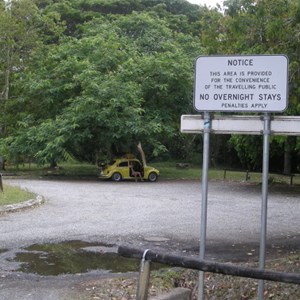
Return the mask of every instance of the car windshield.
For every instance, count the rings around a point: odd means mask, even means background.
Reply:
[[[109,162],[108,165],[110,165],[110,166],[114,164],[116,161],[117,160],[113,160]]]

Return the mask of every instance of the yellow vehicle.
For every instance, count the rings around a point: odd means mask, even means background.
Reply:
[[[151,182],[155,182],[159,176],[159,172],[156,168],[144,165],[137,159],[129,155],[124,157],[114,159],[113,161],[106,165],[101,168],[100,175],[99,177],[102,179],[110,179],[117,182],[127,179],[136,179],[132,171],[140,172],[143,180],[147,180]]]

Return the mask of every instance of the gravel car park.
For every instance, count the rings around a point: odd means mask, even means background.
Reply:
[[[43,298],[48,300],[67,299],[74,299],[77,285],[99,280],[99,275],[93,272],[73,275],[51,276],[42,276],[10,272],[15,267],[15,262],[7,260],[7,253],[13,256],[18,250],[36,244],[54,243],[77,240],[160,250],[185,254],[197,254],[199,247],[201,188],[199,181],[160,181],[155,184],[139,183],[124,181],[118,184],[108,181],[78,181],[10,180],[9,183],[44,196],[46,201],[42,206],[0,216],[0,277],[0,298],[5,300],[16,299],[34,300]],[[243,183],[211,182],[209,186],[207,243],[206,258],[227,261],[245,259],[250,253],[253,260],[258,254],[261,193],[261,186]],[[300,220],[299,216],[300,202],[300,189],[292,186],[274,186],[270,187],[269,200],[267,251],[267,259],[273,250],[275,255],[282,255],[285,246],[287,251],[297,253],[300,241]]]

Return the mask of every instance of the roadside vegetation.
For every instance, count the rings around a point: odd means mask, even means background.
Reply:
[[[80,180],[99,180],[98,177],[99,171],[98,167],[92,164],[71,162],[67,163],[65,162],[54,168],[50,168],[33,164],[11,165],[6,167],[6,171],[3,171],[4,192],[0,192],[0,205],[10,204],[25,201],[32,198],[33,194],[15,187],[5,184],[5,178],[33,178],[45,179],[49,178]],[[178,167],[178,164],[174,161],[169,161],[167,162],[155,162],[148,164],[160,170],[160,176],[159,181],[170,180],[198,180],[201,184],[201,168],[200,164],[189,164],[185,167]],[[262,174],[257,172],[247,172],[247,170],[217,169],[211,168],[209,171],[209,180],[214,181],[231,181],[242,182],[252,184],[260,184],[262,181]],[[293,186],[300,185],[300,176],[295,176],[293,177],[280,174],[275,174],[269,173],[269,185],[280,184],[292,186],[291,183],[291,178]]]
[[[99,168],[93,164],[73,162],[67,162],[59,163],[57,167],[53,168],[42,166],[35,164],[9,165],[3,173],[4,175],[11,176],[15,176],[25,178],[50,178],[52,177],[74,179],[83,179],[98,180]],[[149,162],[148,164],[156,168],[160,171],[160,176],[159,180],[201,180],[202,173],[201,170],[202,165],[200,163],[188,164],[184,167],[178,167],[178,163],[175,161],[169,161],[159,162]],[[250,172],[246,170],[239,170],[223,168],[209,168],[209,180],[218,180],[233,181],[255,183],[262,183],[262,174],[259,172]],[[293,185],[300,185],[300,175],[286,175],[274,173],[269,173],[269,184],[291,184],[291,178]]]
[[[270,55],[285,54],[289,60],[289,107],[283,114],[289,116],[300,116],[299,92],[300,86],[299,39],[300,5],[298,0],[253,0],[225,1],[217,8],[195,5],[183,0],[72,0],[12,0],[8,1],[0,0],[0,26],[2,34],[0,40],[0,121],[0,167],[3,160],[21,164],[29,161],[54,167],[60,162],[72,159],[82,162],[87,161],[96,164],[120,153],[134,152],[137,144],[141,142],[148,159],[162,159],[193,161],[192,157],[202,152],[202,135],[182,134],[179,128],[181,114],[197,114],[193,108],[194,62],[200,55]],[[262,136],[251,136],[211,135],[213,167],[223,165],[255,171],[262,170]],[[300,138],[291,136],[273,136],[270,140],[270,171],[287,174],[299,171]],[[234,85],[234,89],[240,89],[240,85]]]
[[[229,276],[224,276],[219,274],[205,273],[205,291],[207,299],[214,300],[234,299],[249,300],[256,300],[258,291],[258,280]],[[100,299],[104,300],[117,299],[131,300],[135,299],[137,286],[137,277],[133,278],[120,278],[99,280],[87,282],[80,286],[77,300],[90,299]],[[168,268],[151,272],[148,296],[156,296],[167,292],[176,287],[182,287],[190,289],[193,295],[192,299],[198,299],[198,271],[176,268]],[[280,283],[276,282],[265,281],[264,295],[264,299],[282,300],[291,299],[300,299],[300,290],[298,285]],[[300,256],[292,251],[286,254],[278,253],[278,258],[274,257],[266,262],[266,269],[281,272],[299,273],[300,269]],[[238,264],[247,267],[257,267],[257,264],[252,257],[248,263]]]
[[[11,185],[4,184],[3,187],[3,191],[0,190],[0,206],[6,205],[19,203],[33,198],[36,196],[32,193],[21,189],[17,187],[9,186]]]

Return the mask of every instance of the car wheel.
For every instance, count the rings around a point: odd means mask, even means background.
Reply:
[[[156,181],[158,177],[156,173],[155,172],[151,172],[148,177],[148,180],[151,182],[155,182]]]
[[[122,175],[121,174],[117,172],[118,173],[114,173],[111,178],[112,178],[113,181],[118,182],[122,180]]]

